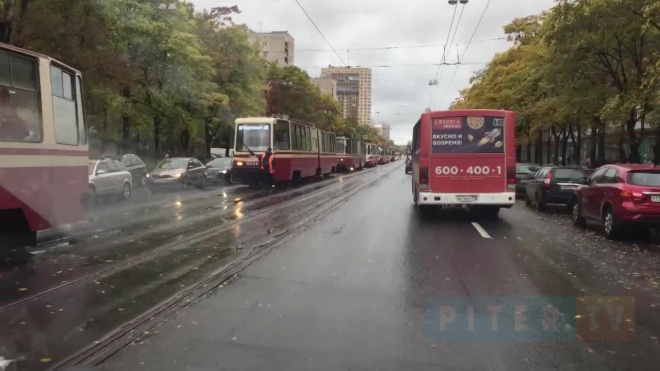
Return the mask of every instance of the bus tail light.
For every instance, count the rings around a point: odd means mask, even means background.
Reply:
[[[419,182],[420,184],[420,188],[427,189],[428,189],[429,180],[428,175],[428,168],[420,168],[420,178]]]
[[[507,171],[507,189],[511,190],[515,190],[516,185],[515,168],[508,168]]]

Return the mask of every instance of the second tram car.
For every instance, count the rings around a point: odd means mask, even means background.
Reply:
[[[375,166],[379,163],[380,155],[378,146],[372,143],[365,143],[366,148],[365,157],[365,166],[367,167],[371,167]]]
[[[362,153],[364,147],[364,143],[358,140],[342,137],[336,138],[337,171],[343,171],[347,172],[362,168],[365,162]]]

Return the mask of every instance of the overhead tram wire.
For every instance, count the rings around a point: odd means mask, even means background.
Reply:
[[[446,55],[450,55],[459,27],[465,10],[466,4],[463,4],[463,6],[456,26],[454,30],[454,33],[451,42],[448,43],[449,49],[446,53]],[[445,71],[444,67],[441,74],[440,73],[440,77],[438,80],[437,88],[436,88],[434,93],[433,93],[431,101],[433,101],[433,98],[438,91],[439,88],[442,80],[442,78],[444,75],[444,69]],[[429,105],[430,107],[430,102]]]
[[[473,39],[476,34],[481,23],[489,7],[491,0],[488,0],[479,20],[468,42],[464,51],[459,60],[459,62],[456,66],[454,72],[445,92],[438,104],[442,104],[447,95],[453,81],[460,66],[461,62],[465,56]]]
[[[381,50],[387,50],[406,49],[429,48],[437,48],[447,46],[445,45],[414,45],[412,46],[392,46],[374,47],[352,48],[338,48],[335,50],[342,51],[358,51]],[[299,49],[295,52],[331,52],[334,50],[328,49]],[[507,37],[500,37],[498,38],[476,40],[472,43],[480,43],[485,42],[507,40]]]
[[[342,63],[344,66],[348,66],[323,34],[316,24],[303,7],[298,0],[295,0],[295,1],[303,12],[307,17],[327,44],[335,54]]]
[[[447,35],[447,39],[445,43],[445,50],[443,50],[443,55],[442,62],[446,62],[446,47],[452,32],[453,25],[455,18],[457,10],[457,7],[454,7],[454,10],[452,18],[449,29]],[[429,99],[429,103],[428,106],[429,108],[436,88],[436,85],[432,85],[431,92]],[[439,73],[441,68],[442,68],[442,65],[439,65],[435,75],[434,80],[437,79]]]

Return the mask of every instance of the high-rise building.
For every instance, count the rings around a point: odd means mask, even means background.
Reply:
[[[319,77],[317,78],[313,78],[312,81],[322,93],[330,95],[333,99],[338,100],[337,93],[337,81],[331,78],[325,77]]]
[[[325,78],[331,78],[337,82],[337,97],[342,108],[345,119],[354,119],[360,124],[369,124],[371,116],[371,69],[358,67],[330,67],[326,68],[322,68],[321,76]]]
[[[261,33],[250,31],[248,33],[248,39],[250,43],[255,44],[261,49],[262,57],[270,61],[275,61],[281,66],[294,66],[295,39],[285,31],[275,31],[267,33]]]
[[[390,139],[391,133],[391,128],[389,124],[381,123],[377,124],[373,124],[373,127],[377,130],[378,134],[382,137],[387,141],[391,140]]]

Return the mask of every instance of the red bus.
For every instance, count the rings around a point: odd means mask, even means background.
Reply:
[[[80,72],[47,56],[0,43],[0,247],[17,247],[34,244],[37,232],[55,226],[81,220],[84,215],[83,200],[88,191],[88,147],[83,110],[82,79]]]
[[[253,185],[264,179],[261,160],[268,147],[272,148],[273,158],[273,165],[268,176],[272,182],[284,182],[322,175],[327,175],[335,171],[337,160],[335,149],[335,134],[318,129],[312,125],[289,119],[272,117],[237,118],[235,131],[234,160],[232,177],[241,183]]]
[[[413,176],[412,187],[413,199],[420,210],[433,205],[469,205],[491,216],[496,216],[501,208],[509,208],[515,204],[515,114],[509,111],[493,110],[454,110],[423,113],[414,127],[412,146]]]

